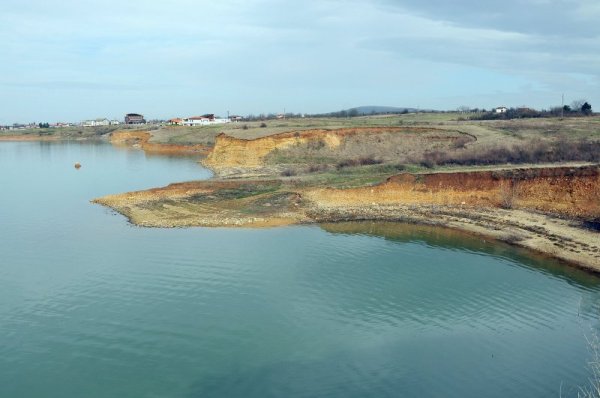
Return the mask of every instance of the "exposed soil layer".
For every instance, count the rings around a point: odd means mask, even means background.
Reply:
[[[119,145],[139,147],[146,152],[157,154],[193,154],[206,155],[210,149],[203,145],[183,145],[160,143],[151,142],[152,134],[145,131],[118,131],[111,133],[110,140],[113,145]]]
[[[428,174],[398,174],[377,185],[357,188],[326,188],[298,185],[290,181],[273,180],[203,181],[190,183],[172,184],[167,187],[104,197],[94,201],[112,208],[126,216],[137,225],[158,227],[201,226],[265,226],[301,223],[361,220],[391,220],[447,226],[493,237],[564,259],[580,266],[600,271],[600,236],[597,231],[584,227],[584,223],[597,223],[600,219],[600,166],[558,167],[494,171]]]
[[[381,157],[380,161],[389,160],[384,158],[410,155],[411,150],[421,149],[425,143],[429,148],[447,148],[458,141],[463,144],[477,140],[474,136],[456,131],[431,128],[407,127],[371,127],[367,128],[347,128],[331,130],[317,129],[282,133],[249,140],[220,134],[216,138],[214,148],[203,162],[220,175],[232,174],[239,169],[259,169],[269,163],[279,164],[301,159],[301,161],[311,163],[323,157],[334,159],[352,156],[363,156]],[[279,154],[279,158],[271,159],[276,152]]]
[[[388,178],[386,182],[375,186],[348,189],[318,188],[307,191],[305,197],[316,203],[328,206],[349,206],[379,204],[431,205],[470,206],[478,206],[509,209],[514,208],[534,210],[552,214],[591,221],[600,218],[600,168],[596,166],[584,166],[582,167],[561,167],[449,173],[414,174],[405,173]]]

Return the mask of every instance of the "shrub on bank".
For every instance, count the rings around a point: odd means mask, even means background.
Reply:
[[[424,153],[422,159],[419,163],[423,166],[429,168],[439,165],[486,165],[510,163],[514,164],[533,163],[549,163],[571,161],[583,161],[592,162],[600,160],[600,142],[586,141],[574,141],[561,140],[551,143],[539,141],[527,146],[499,147],[469,151],[456,154],[440,151],[429,151]]]

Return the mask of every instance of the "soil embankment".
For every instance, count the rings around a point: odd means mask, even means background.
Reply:
[[[138,147],[148,153],[159,154],[171,154],[175,155],[184,154],[193,154],[206,155],[209,151],[211,149],[203,145],[182,145],[150,142],[152,137],[151,132],[135,130],[137,131],[119,131],[113,132],[110,136],[110,140],[113,145],[129,146]]]
[[[474,136],[454,130],[417,127],[359,127],[330,130],[320,129],[282,133],[253,139],[236,138],[220,133],[215,140],[215,146],[203,163],[222,176],[252,172],[265,168],[267,169],[291,163],[310,165],[354,159],[368,159],[373,163],[380,163],[393,159],[406,158],[429,149],[448,148],[476,141]]]
[[[591,219],[600,218],[600,170],[598,166],[585,166],[576,168],[566,167],[519,169],[508,170],[446,173],[414,174],[405,173],[388,178],[384,183],[374,186],[347,189],[319,188],[310,190],[305,194],[308,199],[323,206],[335,207],[397,204],[412,205],[474,206],[511,209],[515,208],[533,210],[566,217],[582,219]]]

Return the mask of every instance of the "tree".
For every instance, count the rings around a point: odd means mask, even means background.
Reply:
[[[585,115],[589,115],[592,113],[592,109],[591,105],[587,102],[585,102],[581,107],[581,112]]]
[[[348,115],[350,117],[356,117],[358,114],[358,110],[355,108],[349,110]]]
[[[578,99],[580,100],[576,100],[571,103],[571,109],[576,112],[580,111],[584,103],[586,103],[586,100],[582,99]]]

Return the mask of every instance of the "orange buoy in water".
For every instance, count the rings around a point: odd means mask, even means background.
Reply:
[[[81,168],[81,164],[78,162],[77,161],[74,165],[74,166],[76,169],[80,169]]]

